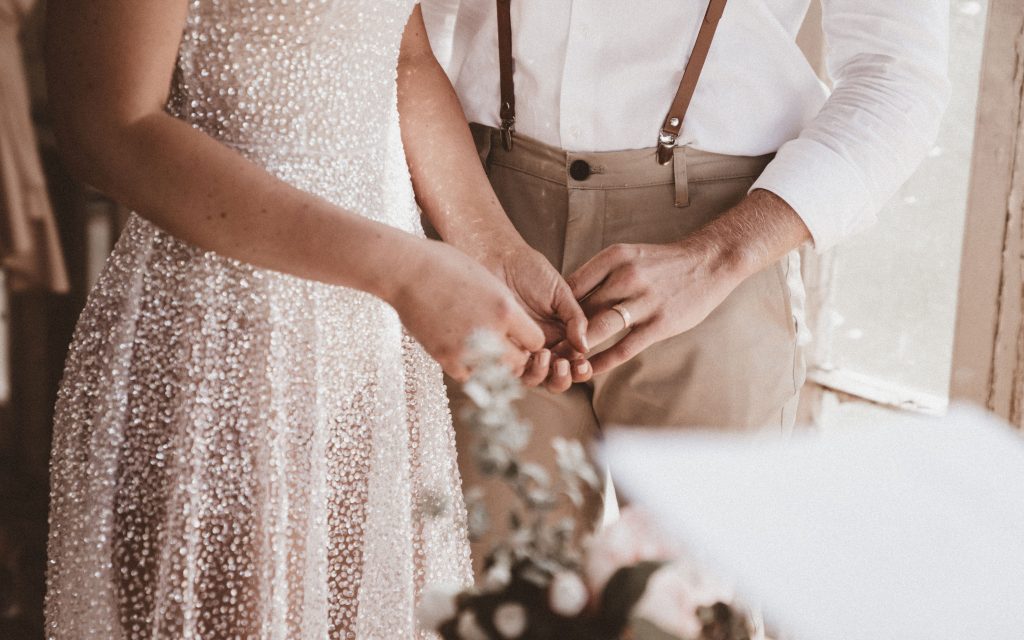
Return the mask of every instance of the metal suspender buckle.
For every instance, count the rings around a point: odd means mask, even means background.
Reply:
[[[515,124],[516,120],[513,108],[510,103],[506,102],[502,104],[501,115],[501,122],[500,129],[503,148],[507,151],[511,151],[513,147],[513,135],[515,132]]]
[[[503,148],[507,151],[511,151],[513,148],[513,135],[515,131],[515,118],[511,118],[509,119],[502,119],[500,128],[502,144]]]
[[[659,142],[657,156],[659,164],[666,165],[672,161],[673,157],[673,150],[676,145],[677,138],[677,134],[663,128],[659,135]]]

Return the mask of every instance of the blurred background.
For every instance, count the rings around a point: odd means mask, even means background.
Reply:
[[[902,412],[943,414],[952,399],[980,404],[1021,426],[1024,391],[1024,322],[1021,305],[1024,191],[1024,57],[1017,54],[1024,41],[1024,4],[1017,0],[950,0],[952,99],[939,140],[916,175],[889,204],[875,228],[825,256],[804,254],[812,342],[808,349],[809,379],[802,398],[801,422],[822,429],[894,417]],[[115,203],[69,177],[58,159],[47,111],[42,58],[42,4],[31,0],[0,0],[0,311],[0,639],[42,638],[50,422],[65,352],[78,314],[127,214]],[[800,39],[809,61],[825,78],[823,60],[827,45],[821,33],[819,0],[814,0]]]
[[[42,638],[42,601],[44,581],[50,430],[53,406],[65,354],[78,313],[124,216],[115,204],[70,178],[58,158],[47,114],[42,57],[43,8],[33,0],[0,0],[0,257],[2,261],[0,296],[0,639]]]

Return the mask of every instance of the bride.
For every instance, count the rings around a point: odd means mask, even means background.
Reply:
[[[51,100],[64,157],[79,176],[139,212],[132,215],[78,323],[58,401],[53,450],[47,618],[49,638],[418,638],[413,611],[422,584],[470,581],[463,508],[441,370],[464,378],[461,349],[474,327],[488,327],[504,338],[507,360],[530,382],[562,387],[547,349],[560,331],[581,348],[585,318],[557,273],[513,232],[486,181],[456,99],[429,49],[419,8],[410,0],[51,0],[48,29]],[[417,202],[432,224],[453,247],[424,239]]]

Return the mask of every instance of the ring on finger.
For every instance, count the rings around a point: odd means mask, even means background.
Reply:
[[[611,309],[617,312],[621,317],[624,323],[624,328],[629,329],[633,328],[633,318],[629,311],[625,306],[626,305],[620,303],[611,307]]]

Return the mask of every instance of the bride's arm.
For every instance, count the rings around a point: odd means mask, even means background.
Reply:
[[[410,240],[401,233],[338,208],[282,182],[198,130],[164,112],[188,3],[184,0],[56,0],[48,8],[48,74],[51,107],[64,158],[79,177],[184,240],[232,258],[311,279],[358,288],[388,298],[394,281],[386,275],[395,266],[386,259],[385,244],[393,249]]]
[[[585,352],[586,318],[565,282],[540,254],[529,248],[508,219],[491,186],[480,162],[463,112],[449,80],[432,53],[418,4],[406,26],[398,67],[398,98],[403,140],[418,201],[428,219],[443,238],[503,277],[545,329],[549,339],[568,337],[576,349]],[[564,377],[553,386],[555,391],[569,384]],[[574,371],[577,381],[589,378]]]
[[[459,343],[474,326],[488,326],[527,348],[540,342],[539,330],[521,312],[496,280],[458,252],[367,219],[284,183],[212,138],[164,112],[188,4],[188,0],[52,0],[48,4],[48,67],[51,107],[64,157],[78,176],[175,235],[200,247],[252,264],[309,279],[361,289],[391,302],[415,336],[451,371],[464,374],[458,364]],[[443,289],[467,286],[481,298],[476,307],[458,310],[458,318],[445,318],[436,301],[448,296]],[[425,268],[439,272],[440,283],[421,282]]]
[[[406,27],[398,64],[398,93],[403,139],[418,200],[430,222],[444,239],[485,264],[498,263],[502,253],[522,243],[522,239],[505,214],[482,167],[461,106],[448,78],[432,53],[423,20],[421,7],[417,4]]]

